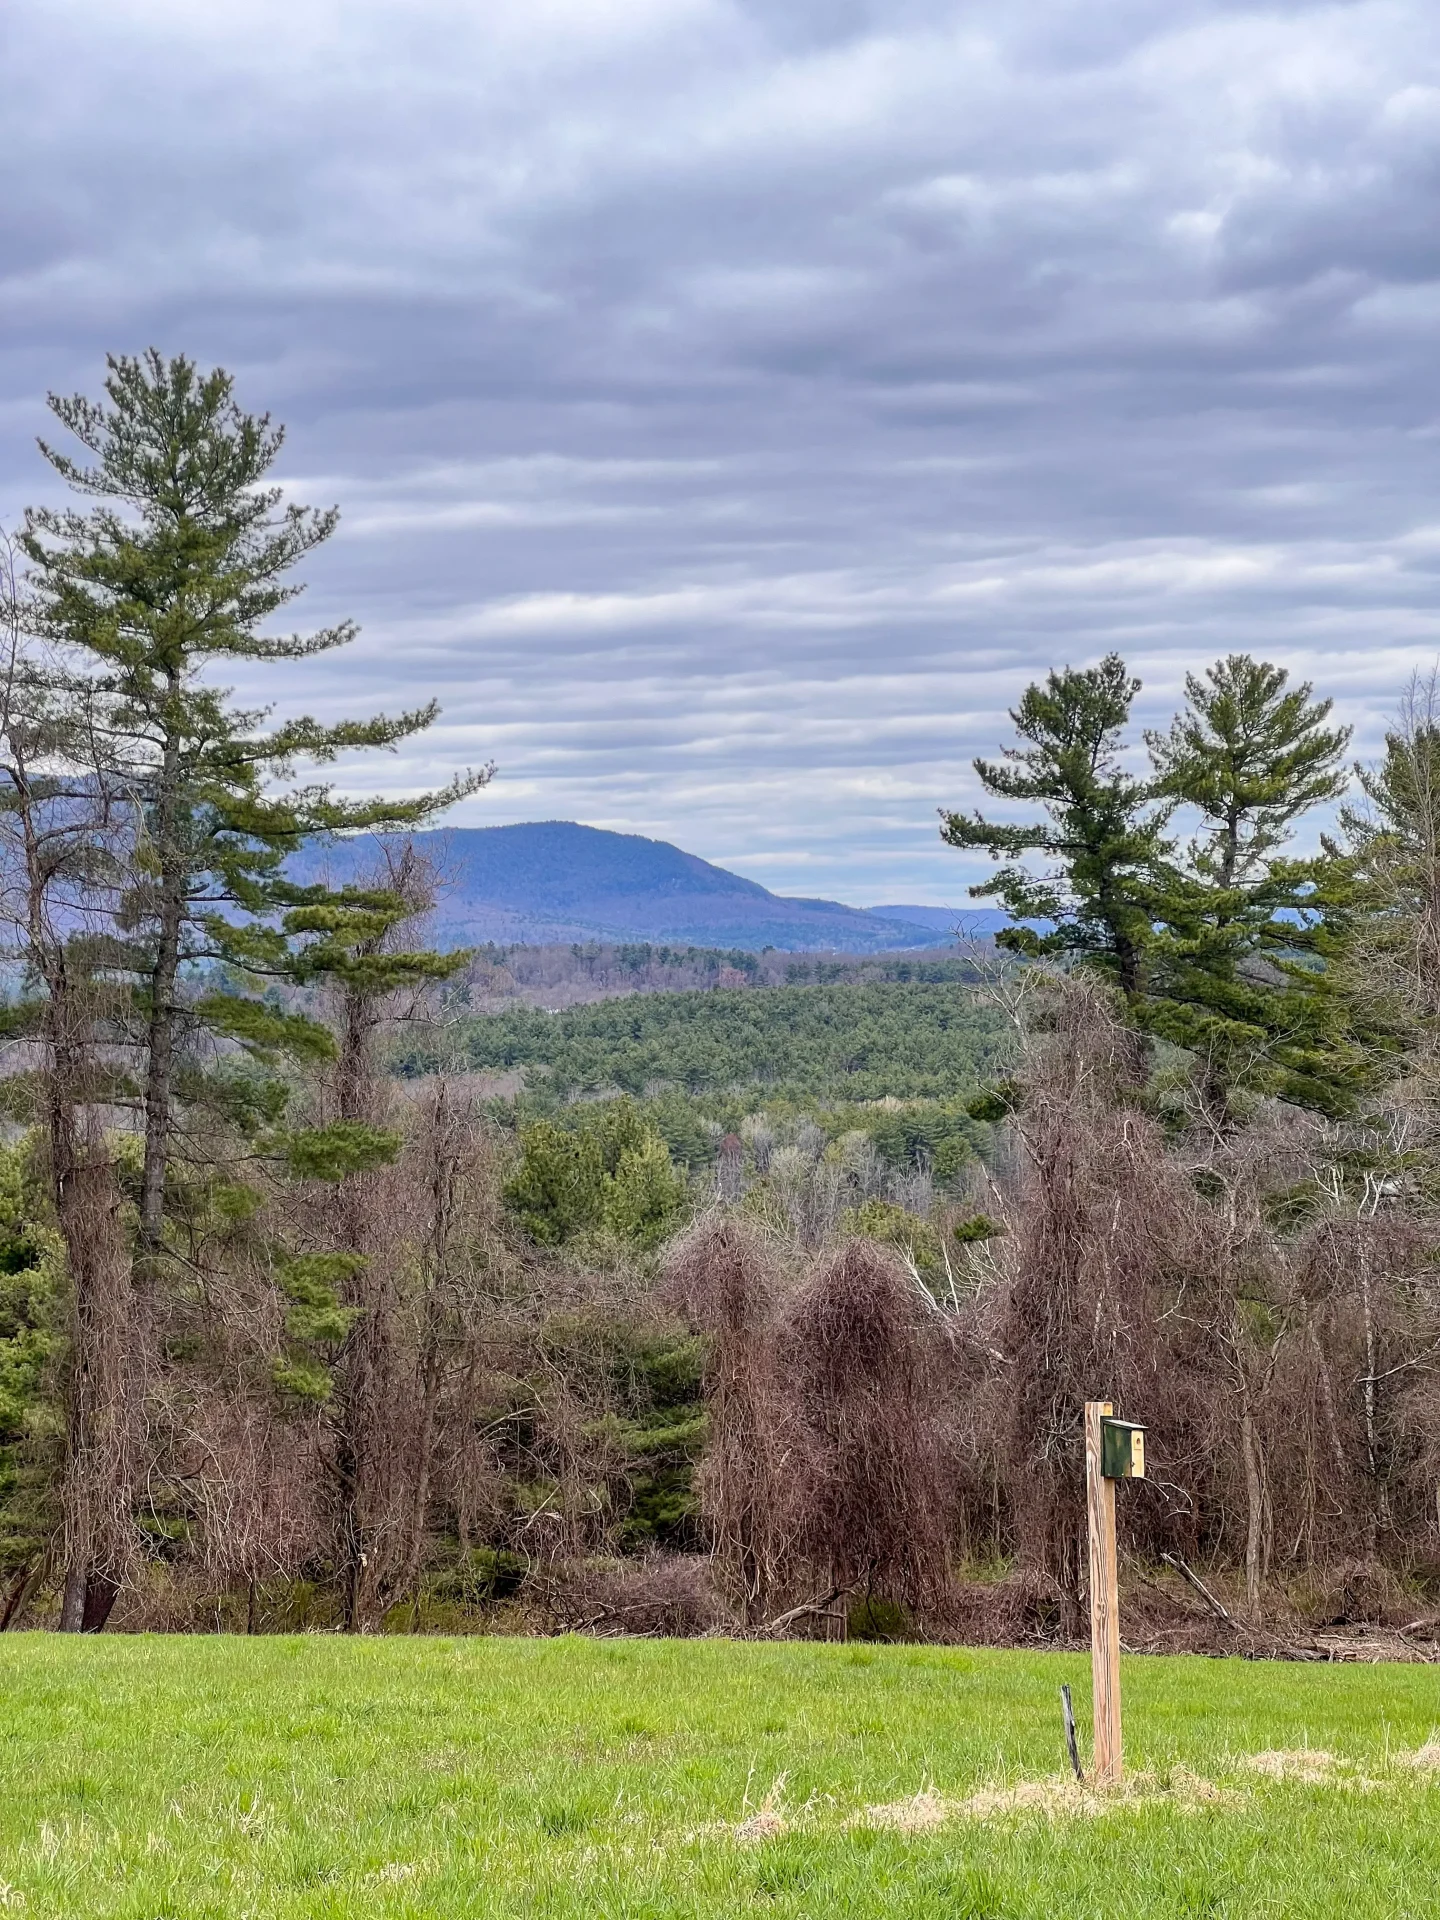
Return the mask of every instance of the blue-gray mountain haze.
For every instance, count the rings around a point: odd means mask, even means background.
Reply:
[[[633,942],[743,949],[889,951],[950,945],[957,920],[969,931],[988,931],[1006,918],[996,912],[899,906],[883,910],[858,909],[827,900],[780,896],[665,842],[565,822],[543,822],[482,829],[448,828],[414,837],[441,880],[432,936],[443,946],[494,943]],[[298,877],[350,882],[373,868],[376,848],[364,838],[310,851],[293,866]]]

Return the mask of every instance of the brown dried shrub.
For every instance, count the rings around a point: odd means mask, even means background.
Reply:
[[[946,1624],[947,1636],[962,1643],[1007,1646],[1051,1646],[1075,1640],[1066,1628],[1074,1615],[1070,1599],[1056,1579],[1039,1568],[1025,1565],[994,1582],[959,1582],[951,1597]]]
[[[1204,1239],[1195,1189],[1166,1153],[1160,1128],[1134,1101],[1134,1036],[1119,1023],[1102,989],[1085,980],[1056,980],[1045,989],[1021,1074],[1021,1102],[1013,1124],[1020,1150],[993,1282],[977,1298],[969,1331],[984,1363],[970,1431],[973,1448],[997,1494],[1002,1541],[1030,1568],[1054,1579],[1067,1599],[1066,1634],[1077,1631],[1084,1578],[1083,1406],[1088,1399],[1106,1399],[1150,1425],[1155,1477],[1124,1504],[1129,1535],[1168,1540],[1186,1508],[1185,1479],[1204,1451],[1204,1394],[1193,1370],[1175,1367],[1160,1321],[1166,1306],[1204,1264]],[[1182,1320],[1168,1335],[1185,1344]]]
[[[1417,1210],[1367,1206],[1328,1204],[1295,1247],[1293,1301],[1274,1400],[1278,1417],[1267,1444],[1287,1464],[1270,1491],[1279,1557],[1296,1564],[1372,1562],[1383,1552],[1404,1564],[1419,1540],[1435,1540],[1437,1471],[1440,1455],[1428,1382],[1439,1327],[1430,1278],[1432,1226]]]
[[[945,1471],[948,1347],[936,1309],[891,1251],[857,1239],[815,1268],[787,1304],[778,1338],[778,1373],[795,1422],[790,1478],[796,1514],[794,1555],[808,1568],[813,1585],[838,1592],[865,1591],[904,1601],[921,1614],[942,1607],[947,1591],[952,1512]]]
[[[572,1562],[541,1578],[521,1595],[532,1604],[543,1597],[544,1612],[552,1630],[614,1633],[639,1636],[693,1638],[733,1626],[733,1616],[715,1589],[713,1562],[704,1555],[654,1554],[639,1560],[602,1563]]]
[[[1374,1559],[1336,1560],[1315,1570],[1304,1593],[1298,1596],[1302,1617],[1314,1628],[1340,1627],[1360,1624],[1399,1627],[1411,1624],[1425,1609],[1392,1568]]]
[[[666,1267],[663,1297],[707,1338],[705,1394],[709,1425],[708,1442],[696,1478],[696,1497],[709,1534],[719,1583],[747,1625],[759,1623],[788,1591],[798,1527],[796,1471],[802,1444],[792,1401],[776,1361],[775,1332],[781,1285],[780,1263],[771,1243],[752,1227],[732,1216],[706,1219],[674,1247]]]

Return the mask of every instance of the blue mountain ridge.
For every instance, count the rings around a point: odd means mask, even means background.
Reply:
[[[443,828],[413,836],[436,870],[440,888],[431,937],[440,945],[640,942],[758,950],[875,952],[948,946],[957,921],[978,932],[1006,922],[1003,914],[931,907],[853,908],[830,900],[781,896],[665,842],[567,822],[554,821],[481,828]],[[295,878],[344,884],[374,870],[379,852],[373,838],[363,836],[309,848],[290,865]]]

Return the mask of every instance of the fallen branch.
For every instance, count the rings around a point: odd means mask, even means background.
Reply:
[[[836,1602],[853,1589],[838,1586],[822,1600],[807,1602],[792,1608],[755,1630],[761,1635],[771,1635],[781,1631],[798,1619],[810,1615],[817,1615],[829,1612]]]
[[[1163,1562],[1173,1568],[1201,1597],[1216,1616],[1230,1624],[1234,1624],[1232,1617],[1228,1611],[1188,1565],[1181,1556],[1162,1551],[1160,1557]]]

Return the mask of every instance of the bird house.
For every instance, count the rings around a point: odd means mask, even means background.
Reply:
[[[1145,1478],[1145,1427],[1111,1417],[1102,1420],[1101,1473],[1106,1479]]]

